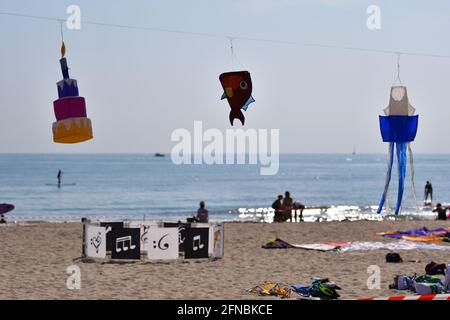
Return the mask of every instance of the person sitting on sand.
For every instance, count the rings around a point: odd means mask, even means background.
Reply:
[[[281,222],[282,220],[282,201],[283,197],[282,195],[278,195],[277,200],[274,201],[272,205],[272,207],[274,210],[274,222]]]
[[[293,205],[294,212],[295,218],[296,223],[297,221],[297,214],[299,210],[300,212],[299,216],[300,220],[298,221],[302,222],[303,220],[303,211],[305,208],[305,206],[301,203],[297,201],[295,201]]]
[[[447,209],[443,207],[441,203],[438,203],[436,207],[433,211],[438,213],[437,220],[447,220],[447,216],[446,215]]]
[[[197,212],[197,214],[194,218],[195,221],[198,222],[207,223],[209,214],[207,209],[205,207],[205,202],[203,201],[201,201],[199,205],[200,205],[200,207]]]
[[[2,215],[4,214],[0,215],[0,224],[6,224],[6,221],[4,215]]]
[[[290,196],[290,192],[286,190],[285,195],[285,196],[282,203],[283,217],[284,215],[284,221],[291,220],[292,222],[292,214],[293,204],[293,200]]]

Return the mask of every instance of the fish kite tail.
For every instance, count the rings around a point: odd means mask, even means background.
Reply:
[[[240,109],[238,110],[231,110],[229,117],[231,125],[233,126],[233,123],[234,119],[239,119],[244,126],[245,122],[245,118],[241,110]]]
[[[398,215],[401,209],[402,200],[403,196],[404,189],[404,185],[406,173],[406,164],[407,154],[406,156],[407,144],[404,142],[398,142],[397,145],[397,150],[398,172],[399,179],[398,188],[398,193],[397,204],[395,212],[396,215]]]
[[[390,182],[391,178],[393,164],[394,156],[394,144],[392,141],[389,145],[388,152],[388,163],[384,189],[379,205],[377,212],[379,214],[380,214],[382,210],[384,205],[387,200],[387,196]]]
[[[415,174],[414,165],[413,155],[410,143],[407,144],[408,150],[410,163],[411,177],[411,184],[413,196],[414,204],[417,210],[418,207],[416,191],[415,186],[414,178]]]

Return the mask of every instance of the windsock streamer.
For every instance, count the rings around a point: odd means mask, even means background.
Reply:
[[[406,174],[407,156],[407,149],[410,157],[411,175],[413,194],[415,199],[414,170],[414,166],[410,142],[414,141],[418,127],[418,116],[414,115],[415,109],[409,103],[406,87],[402,86],[396,86],[391,88],[391,93],[389,106],[384,110],[385,116],[379,116],[381,134],[384,142],[389,142],[388,170],[387,171],[384,189],[377,212],[380,214],[386,201],[389,188],[394,160],[394,145],[396,148],[396,154],[398,170],[398,187],[397,202],[395,212],[396,216],[401,211],[404,189],[404,182]]]

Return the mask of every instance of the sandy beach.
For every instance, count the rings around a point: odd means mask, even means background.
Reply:
[[[81,256],[82,238],[82,225],[78,223],[54,224],[43,224],[27,226],[0,226],[0,236],[2,243],[0,250],[0,299],[262,299],[244,292],[265,280],[291,284],[309,284],[314,276],[326,277],[342,286],[341,299],[349,299],[365,297],[378,297],[406,293],[388,289],[395,274],[424,274],[424,267],[431,260],[440,263],[450,263],[450,251],[399,251],[405,260],[421,260],[421,263],[408,262],[397,264],[388,264],[384,261],[387,250],[361,251],[344,253],[308,251],[300,249],[267,250],[260,247],[269,239],[276,236],[291,243],[308,243],[348,241],[396,241],[378,236],[374,233],[394,229],[403,230],[425,226],[430,228],[449,227],[450,222],[441,221],[360,222],[305,223],[297,224],[225,223],[225,254],[223,259],[217,261],[199,260],[180,260],[168,263],[153,263],[146,261],[131,263],[86,263],[75,259]],[[75,263],[81,270],[81,290],[68,290],[66,286],[66,268]],[[368,276],[367,267],[371,265],[378,265],[381,269],[381,290],[368,290],[366,284]]]

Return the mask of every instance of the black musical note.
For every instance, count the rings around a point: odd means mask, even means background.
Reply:
[[[93,245],[96,250],[97,255],[98,254],[100,245],[101,245],[102,240],[101,233],[102,232],[98,232],[97,236],[92,237],[91,240],[91,245]]]
[[[163,244],[164,247],[161,246],[163,239],[169,235],[170,234],[164,234],[166,235],[162,236],[158,242],[157,244],[156,240],[154,241],[153,242],[155,250],[157,248],[159,248],[161,250],[167,250],[169,248],[169,244],[167,242]]]

